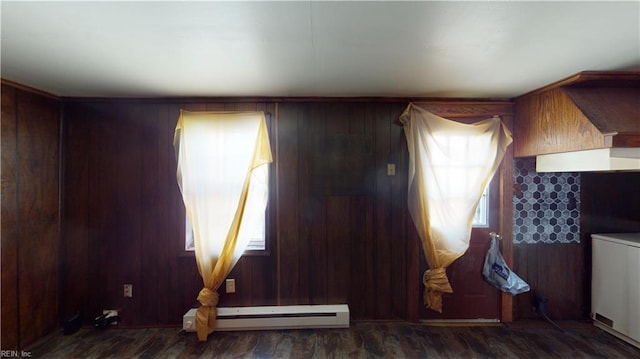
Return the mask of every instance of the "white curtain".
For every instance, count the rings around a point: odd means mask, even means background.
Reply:
[[[181,111],[174,137],[178,163],[177,176],[188,218],[193,228],[196,261],[204,284],[198,298],[201,304],[196,314],[196,327],[199,340],[206,340],[207,335],[215,330],[216,307],[218,300],[217,289],[242,255],[251,236],[246,234],[259,222],[264,220],[268,189],[267,167],[272,158],[264,112],[197,112]]]
[[[491,118],[472,124],[465,124],[449,120],[435,115],[413,104],[409,104],[399,119],[403,125],[409,152],[408,205],[411,216],[420,237],[429,268],[423,276],[425,306],[442,313],[442,293],[453,293],[446,274],[446,268],[456,259],[463,255],[468,249],[474,215],[484,189],[497,169],[508,146],[512,141],[511,133],[502,123],[498,117]]]

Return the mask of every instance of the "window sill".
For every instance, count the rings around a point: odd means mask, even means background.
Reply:
[[[260,250],[248,250],[243,253],[243,257],[247,256],[248,257],[266,257],[270,256],[270,252],[267,250],[262,251]],[[195,251],[189,251],[183,250],[185,251],[180,252],[179,257],[184,258],[195,258]]]

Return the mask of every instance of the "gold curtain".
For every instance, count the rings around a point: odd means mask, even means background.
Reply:
[[[401,116],[400,121],[403,125],[409,152],[409,168],[408,203],[409,211],[420,237],[429,268],[423,275],[424,293],[424,304],[435,311],[442,312],[442,293],[453,293],[445,269],[455,260],[464,254],[468,248],[475,211],[483,192],[499,165],[508,146],[512,141],[511,133],[502,123],[498,117],[491,118],[472,124],[465,124],[449,120],[435,115],[413,104],[409,104]]]
[[[243,235],[252,220],[264,215],[268,191],[268,163],[272,162],[272,158],[264,112],[191,112],[182,110],[175,130],[174,145],[177,155],[177,178],[189,220],[193,229],[196,261],[204,285],[198,296],[201,306],[197,309],[196,324],[198,339],[204,342],[208,335],[215,330],[216,308],[218,301],[218,288],[239,259],[247,246],[250,237]]]

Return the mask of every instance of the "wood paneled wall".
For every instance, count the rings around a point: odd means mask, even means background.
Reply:
[[[59,324],[58,310],[59,278],[59,248],[60,244],[59,221],[59,133],[60,103],[56,100],[2,84],[1,130],[2,134],[2,186],[1,235],[2,289],[1,336],[2,350],[19,350],[54,330]]]
[[[534,310],[534,293],[549,299],[545,313],[554,320],[578,320],[587,319],[588,303],[585,293],[585,286],[590,277],[587,277],[584,251],[585,245],[583,241],[579,244],[513,244],[514,265],[512,269],[530,285],[531,291],[514,297],[514,319],[537,319],[542,318]]]
[[[640,180],[640,172],[597,173],[581,173],[581,189],[580,193],[581,209],[580,223],[581,233],[581,244],[528,244],[514,245],[514,253],[515,271],[529,282],[532,288],[531,292],[516,296],[515,314],[517,318],[539,318],[532,309],[534,291],[548,298],[547,313],[552,319],[585,319],[589,317],[591,301],[591,234],[600,233],[640,232],[640,191],[638,187]]]
[[[582,173],[581,178],[581,218],[582,240],[590,243],[590,234],[598,233],[640,232],[640,172],[614,172],[610,173]]]
[[[406,105],[395,103],[287,103],[277,106],[272,103],[157,103],[108,102],[70,102],[65,105],[64,138],[64,245],[62,285],[64,315],[71,315],[78,311],[91,315],[107,308],[120,309],[125,326],[177,324],[185,311],[194,306],[201,282],[193,256],[184,255],[184,211],[175,177],[175,157],[172,145],[173,132],[180,108],[192,110],[264,110],[272,114],[270,128],[275,161],[272,172],[275,181],[269,209],[270,255],[244,256],[230,275],[236,279],[237,293],[226,294],[221,290],[220,306],[350,303],[353,318],[370,319],[404,318],[406,309],[405,228],[402,212],[407,178],[386,176],[386,163],[396,163],[398,173],[403,173],[401,157],[404,140],[401,127],[392,124]],[[133,299],[122,298],[122,285],[133,284]]]
[[[393,124],[404,108],[406,104],[364,103],[286,103],[279,106],[276,143],[277,148],[278,266],[278,292],[279,304],[349,303],[353,319],[389,319],[405,317],[406,297],[406,238],[403,211],[406,194],[405,164],[401,158],[405,146],[402,128]],[[387,176],[387,163],[395,163],[398,175]]]
[[[175,177],[176,167],[172,141],[179,110],[263,110],[270,114],[269,126],[275,160],[271,170],[273,183],[268,215],[269,254],[243,257],[230,276],[236,279],[237,293],[227,294],[221,289],[220,306],[349,303],[353,319],[417,319],[420,276],[417,265],[419,250],[406,209],[407,153],[402,128],[394,123],[407,104],[399,101],[321,101],[258,102],[241,99],[235,102],[155,100],[65,100],[61,102],[8,87],[3,93],[3,259],[3,330],[3,334],[20,332],[19,316],[4,314],[22,311],[48,323],[41,332],[25,333],[24,346],[56,328],[60,320],[82,312],[87,323],[103,309],[119,309],[125,327],[178,325],[184,312],[197,304],[195,299],[202,284],[193,256],[184,252],[184,209]],[[20,288],[31,289],[38,277],[38,289],[46,290],[46,302],[37,313],[25,311],[34,303]],[[123,284],[133,284],[133,298],[123,298]],[[396,164],[396,176],[386,175],[388,163]],[[449,110],[453,105],[438,103],[436,112]],[[62,118],[61,149],[59,153],[59,118]],[[18,289],[13,296],[4,294],[12,286]],[[15,224],[22,218],[26,230]],[[37,262],[25,260],[36,253]],[[16,274],[31,265],[26,274]],[[476,105],[466,105],[465,112]]]
[[[62,282],[62,312],[67,316],[79,311],[90,316],[110,308],[119,309],[124,326],[173,325],[180,323],[182,314],[195,305],[197,295],[202,285],[193,256],[184,252],[184,208],[176,180],[176,164],[173,143],[173,135],[180,108],[192,110],[263,110],[274,113],[274,106],[261,103],[212,103],[166,104],[135,102],[79,102],[66,104],[64,126],[64,225],[63,230],[64,246]],[[237,293],[221,297],[220,305],[244,305],[273,304],[275,289],[270,273],[274,256],[242,258],[233,274],[238,276]],[[123,298],[123,284],[133,284],[133,298]]]

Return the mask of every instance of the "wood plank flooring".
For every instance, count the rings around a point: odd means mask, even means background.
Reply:
[[[561,332],[546,323],[485,326],[433,326],[400,322],[356,322],[346,329],[226,332],[214,332],[206,342],[198,342],[195,333],[184,333],[178,328],[123,329],[115,328],[100,330],[85,328],[72,335],[53,334],[29,349],[32,358],[640,358],[640,350],[586,323],[563,324],[565,332]]]

